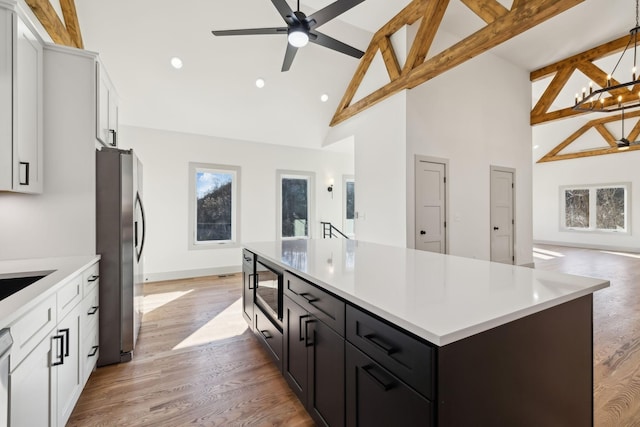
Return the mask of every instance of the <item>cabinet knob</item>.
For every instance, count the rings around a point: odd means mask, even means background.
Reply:
[[[420,235],[425,235],[426,233],[426,231],[424,230],[420,230]]]

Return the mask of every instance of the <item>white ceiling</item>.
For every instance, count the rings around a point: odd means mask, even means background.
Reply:
[[[189,0],[180,2],[167,0],[75,0],[86,49],[99,52],[120,95],[122,124],[270,143],[320,148],[328,129],[328,124],[344,91],[357,67],[358,60],[312,44],[300,49],[289,72],[280,73],[287,38],[279,35],[264,36],[213,37],[210,30],[283,26],[283,22],[270,0]],[[529,71],[626,34],[635,25],[635,0],[587,0],[568,11],[493,49],[494,53]],[[322,32],[365,51],[373,33],[411,1],[409,0],[368,0],[320,28]],[[451,0],[442,28],[459,39],[482,27],[483,23],[458,0]],[[302,0],[301,9],[308,14],[329,4],[333,0]],[[179,56],[185,64],[181,70],[174,70],[168,63],[173,56]],[[258,90],[254,83],[257,77],[265,78],[266,86]],[[319,98],[325,92],[331,97],[323,104]],[[510,7],[511,0],[500,0],[505,6]],[[288,0],[294,9],[295,1]]]

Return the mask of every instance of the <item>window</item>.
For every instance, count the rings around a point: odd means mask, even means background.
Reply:
[[[353,176],[344,175],[343,178],[344,197],[343,204],[344,219],[343,217],[343,227],[344,233],[350,236],[353,236],[355,232],[355,182]]]
[[[277,225],[279,237],[283,239],[302,238],[311,238],[311,227],[313,223],[314,177],[314,173],[302,172],[296,172],[278,171],[278,206]]]
[[[190,183],[189,208],[189,221],[190,249],[207,249],[212,245],[229,244],[235,245],[238,241],[239,215],[237,190],[239,183],[240,167],[207,164],[189,163]]]
[[[561,228],[569,230],[599,231],[606,232],[619,232],[628,233],[628,213],[630,189],[630,183],[620,184],[561,187]]]

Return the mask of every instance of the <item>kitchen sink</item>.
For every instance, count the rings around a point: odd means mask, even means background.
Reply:
[[[0,300],[8,297],[52,273],[54,271],[39,271],[35,272],[25,272],[4,274],[0,274]]]

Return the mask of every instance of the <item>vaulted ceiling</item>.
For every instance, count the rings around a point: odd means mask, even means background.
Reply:
[[[282,20],[270,0],[192,0],[185,2],[162,0],[75,0],[85,49],[99,52],[121,96],[121,123],[125,124],[262,142],[318,148],[322,143],[335,110],[358,64],[358,60],[312,44],[300,50],[289,73],[280,72],[287,37],[277,35],[267,36],[213,37],[210,30],[259,27],[282,26]],[[492,49],[493,53],[511,61],[527,72],[626,34],[634,23],[632,0],[587,0],[582,3],[528,31]],[[373,33],[411,1],[407,0],[367,0],[322,28],[323,32],[365,51]],[[451,0],[441,28],[460,40],[486,25],[459,0]],[[308,14],[329,4],[330,0],[302,0],[301,9]],[[185,66],[180,70],[173,69],[168,62],[175,56],[181,57]],[[259,77],[267,82],[263,89],[256,88],[255,80]],[[329,94],[329,101],[324,103],[319,100],[322,93]],[[498,0],[508,8],[512,0]],[[584,27],[596,17],[598,24]],[[295,9],[294,0],[288,2]]]

